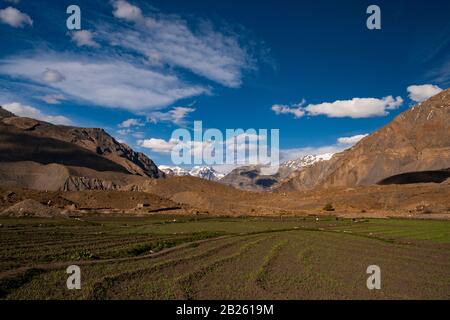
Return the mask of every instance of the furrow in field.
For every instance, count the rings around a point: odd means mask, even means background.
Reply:
[[[449,259],[445,259],[448,255],[448,250],[443,246],[439,250],[435,244],[432,254],[429,249],[423,250],[419,245],[408,245],[392,243],[385,243],[369,237],[361,237],[352,233],[339,233],[323,231],[325,232],[316,231],[310,237],[321,238],[325,237],[329,241],[322,241],[318,243],[321,247],[326,248],[331,241],[336,254],[336,256],[349,250],[356,251],[364,251],[370,246],[384,249],[382,254],[387,257],[409,259],[411,263],[421,263],[425,261],[434,260],[437,264],[443,268],[450,267],[450,263]]]
[[[194,298],[196,293],[193,287],[194,283],[198,282],[209,273],[215,269],[226,263],[233,261],[241,257],[247,253],[257,245],[267,238],[259,238],[255,240],[247,243],[246,243],[238,249],[238,251],[232,254],[216,260],[184,276],[180,277],[177,281],[180,288],[181,297],[180,298],[189,300]]]
[[[45,241],[39,241],[40,235],[35,234],[24,237],[18,238],[15,243],[8,244],[1,242],[5,249],[22,249],[27,250],[35,248],[39,246],[57,246],[62,244],[65,245],[79,245],[88,244],[94,242],[105,242],[109,241],[120,240],[124,238],[124,235],[109,235],[101,233],[94,234],[83,236],[74,233],[67,237],[60,237],[57,235],[51,235],[54,237],[45,239]],[[142,235],[143,239],[146,235]]]
[[[176,271],[171,271],[170,269],[178,268],[181,265],[190,265],[198,263],[208,258],[214,257],[227,249],[238,245],[243,241],[247,241],[255,237],[254,236],[234,237],[229,240],[221,240],[217,242],[219,243],[211,248],[206,248],[206,251],[190,255],[186,255],[186,252],[182,251],[176,253],[174,257],[158,263],[135,270],[131,272],[127,271],[121,272],[115,275],[106,277],[97,282],[93,287],[90,297],[95,299],[107,297],[122,297],[123,291],[119,288],[124,284],[126,284],[127,288],[133,287],[132,282],[137,280],[137,286],[142,285],[146,281],[152,281],[148,278],[154,278],[161,274],[168,275],[176,275]],[[198,247],[193,249],[194,252],[204,250],[203,246]],[[133,296],[136,298],[143,298],[138,296]],[[127,293],[133,295],[132,291]]]
[[[268,280],[271,270],[272,265],[276,262],[281,250],[288,244],[288,239],[285,239],[275,244],[272,248],[264,258],[263,265],[260,267],[255,276],[255,280],[258,286],[263,290],[267,290],[267,284]]]
[[[100,239],[95,238],[79,242],[74,241],[69,244],[65,242],[53,243],[51,245],[43,246],[35,246],[31,249],[25,251],[14,249],[2,251],[2,255],[12,255],[17,252],[20,255],[25,252],[26,256],[31,256],[34,254],[43,257],[63,255],[70,251],[75,252],[85,250],[102,251],[111,248],[116,248],[120,246],[124,247],[129,244],[133,244],[157,241],[165,239],[169,240],[177,237],[170,236],[166,237],[151,235],[139,237],[119,237]],[[41,255],[42,252],[46,252],[46,255]]]
[[[148,256],[115,259],[111,259],[96,261],[81,261],[77,264],[82,268],[84,273],[89,273],[90,268],[97,269],[101,274],[103,270],[108,270],[109,274],[118,270],[124,270],[116,276],[120,277],[136,273],[143,272],[149,268],[148,261],[158,263],[159,259],[163,259],[169,257],[167,265],[180,262],[180,258],[171,259],[170,256],[175,255],[179,252],[190,252],[195,251],[197,246],[207,246],[213,243],[213,248],[194,257],[188,256],[185,260],[200,258],[208,255],[212,255],[223,247],[226,247],[233,244],[214,245],[217,242],[233,240],[233,238],[225,237],[220,237],[183,244],[178,247],[170,248]],[[48,285],[43,288],[52,287],[47,281],[54,281],[54,275],[58,274],[57,278],[61,283],[65,283],[66,276],[65,272],[65,268],[74,262],[59,262],[54,264],[42,265],[38,265],[34,268],[20,268],[24,270],[10,271],[0,277],[0,284],[17,283],[21,283],[19,288],[14,287],[10,288],[5,285],[5,289],[12,298],[26,294],[29,290],[27,286],[34,276],[46,278],[47,275],[53,275],[48,279],[43,281]],[[144,265],[141,269],[130,272],[130,268],[133,264]],[[115,276],[110,277],[105,274],[101,281],[94,283],[98,285],[105,279],[114,279]],[[63,290],[64,294],[69,294],[63,287],[55,283],[54,288]],[[154,266],[156,270],[166,265],[165,261]],[[92,291],[88,291],[91,293],[85,295],[85,298],[93,298]],[[33,277],[26,276],[31,272]],[[9,292],[17,289],[18,292]],[[35,283],[39,283],[39,279],[37,279]],[[150,270],[154,267],[150,265]],[[36,285],[32,283],[32,288]],[[124,269],[119,268],[123,265]],[[44,295],[41,299],[45,299]]]

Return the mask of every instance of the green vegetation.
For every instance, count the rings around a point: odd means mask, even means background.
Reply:
[[[165,249],[174,247],[183,243],[193,242],[203,240],[220,236],[222,234],[219,232],[209,232],[196,232],[186,237],[178,238],[169,240],[165,239],[158,240],[150,244],[140,244],[130,250],[130,256],[139,256],[144,254],[155,253]]]
[[[2,227],[0,234],[0,298],[9,299],[128,299],[290,299],[355,298],[359,299],[386,298],[427,298],[448,299],[450,295],[450,221],[391,219],[338,219],[334,216],[316,217],[236,217],[223,218],[203,217],[177,217],[160,215],[144,218],[121,217],[117,218],[92,217],[84,219],[0,219]],[[366,268],[373,263],[379,265],[383,271],[382,291],[372,292],[365,287]],[[75,261],[82,269],[82,289],[71,291],[65,288],[67,266]]]

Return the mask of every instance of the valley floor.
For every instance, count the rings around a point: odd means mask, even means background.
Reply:
[[[450,299],[450,221],[435,221],[392,219],[345,219],[333,217],[245,218],[212,218],[161,216],[144,218],[124,218],[48,219],[28,218],[24,219],[0,218],[0,298],[5,299],[247,299]],[[381,269],[382,290],[367,290],[366,281],[369,276],[366,272],[368,265],[378,265]],[[66,268],[73,263],[81,267],[81,290],[68,290]]]

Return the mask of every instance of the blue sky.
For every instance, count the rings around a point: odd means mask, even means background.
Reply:
[[[191,128],[194,120],[202,120],[204,128],[217,128],[224,131],[228,128],[279,128],[282,159],[294,158],[308,153],[321,153],[341,150],[391,121],[396,115],[450,84],[450,2],[437,0],[417,1],[351,1],[191,0],[139,1],[135,0],[91,1],[0,0],[0,103],[18,114],[57,123],[104,128],[116,138],[147,154],[158,164],[171,164],[167,149],[172,131],[180,127]],[[76,3],[81,9],[81,31],[69,31],[66,26],[66,7]],[[381,30],[368,30],[366,9],[373,3],[381,8]]]

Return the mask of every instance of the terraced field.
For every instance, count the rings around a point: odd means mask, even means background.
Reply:
[[[146,218],[91,218],[83,220],[0,219],[0,299],[277,299],[450,299],[450,221],[389,220],[346,220],[333,217],[279,218],[212,218],[154,216]],[[68,290],[66,268],[73,263],[81,267],[82,290]],[[381,268],[382,290],[368,290],[366,285],[368,265],[377,265]]]

